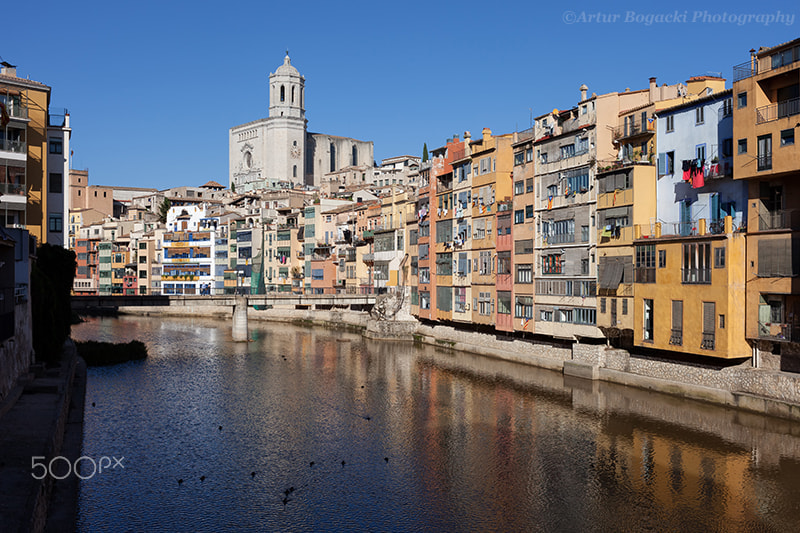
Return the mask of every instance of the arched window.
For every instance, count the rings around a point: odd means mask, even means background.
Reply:
[[[356,166],[358,161],[358,156],[357,149],[356,145],[352,145],[352,166]]]
[[[294,104],[295,98],[295,87],[292,87],[291,94],[291,103]]]
[[[336,170],[336,148],[334,143],[330,143],[330,171],[332,172]]]
[[[297,178],[297,165],[294,165],[293,168],[293,178]]]
[[[280,101],[283,102],[285,101],[285,88],[282,84],[280,91]]]

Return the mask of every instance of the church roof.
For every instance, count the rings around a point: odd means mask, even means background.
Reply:
[[[297,69],[291,65],[290,58],[287,50],[287,54],[284,59],[284,63],[276,70],[275,74],[280,75],[290,75],[299,76],[299,73]]]

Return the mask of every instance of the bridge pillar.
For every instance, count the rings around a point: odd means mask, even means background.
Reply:
[[[233,340],[238,342],[243,341],[248,341],[247,296],[236,295],[235,300],[235,304],[233,314],[232,334]]]

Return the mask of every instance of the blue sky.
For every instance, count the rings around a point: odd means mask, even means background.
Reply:
[[[694,75],[722,74],[730,85],[732,66],[748,59],[748,49],[775,45],[800,36],[800,6],[794,2],[675,2],[658,9],[636,1],[601,7],[601,2],[552,2],[544,7],[528,2],[260,2],[78,1],[37,4],[19,20],[5,21],[0,52],[2,59],[18,66],[18,74],[52,86],[51,108],[68,108],[73,129],[73,168],[88,168],[91,184],[159,187],[202,184],[211,179],[228,184],[228,128],[267,115],[267,76],[281,64],[287,47],[294,65],[306,77],[306,113],[310,130],[374,141],[375,159],[405,154],[420,155],[424,141],[431,149],[467,129],[477,136],[484,126],[499,134],[527,128],[532,116],[576,104],[582,82],[597,93],[646,87],[650,76],[657,76],[659,84],[683,81]]]

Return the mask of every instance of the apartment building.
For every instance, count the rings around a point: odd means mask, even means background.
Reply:
[[[508,314],[512,317],[512,330],[517,332],[534,333],[535,329],[534,312],[534,241],[536,234],[536,225],[533,217],[525,217],[526,211],[530,213],[534,212],[535,194],[534,129],[531,128],[515,135],[512,145],[513,155],[513,197],[511,205],[511,214],[512,220],[511,234],[513,245],[510,264],[513,287],[510,301],[506,289],[498,287],[498,327],[507,328]],[[498,233],[502,224],[498,220]],[[497,242],[502,242],[500,234]]]
[[[800,301],[796,278],[800,273],[800,234],[800,152],[797,148],[796,137],[800,131],[800,38],[786,43],[753,51],[748,61],[733,68],[734,77],[732,93],[733,133],[733,177],[748,185],[747,223],[746,308],[746,337],[766,356],[779,356],[787,344],[800,341]]]

